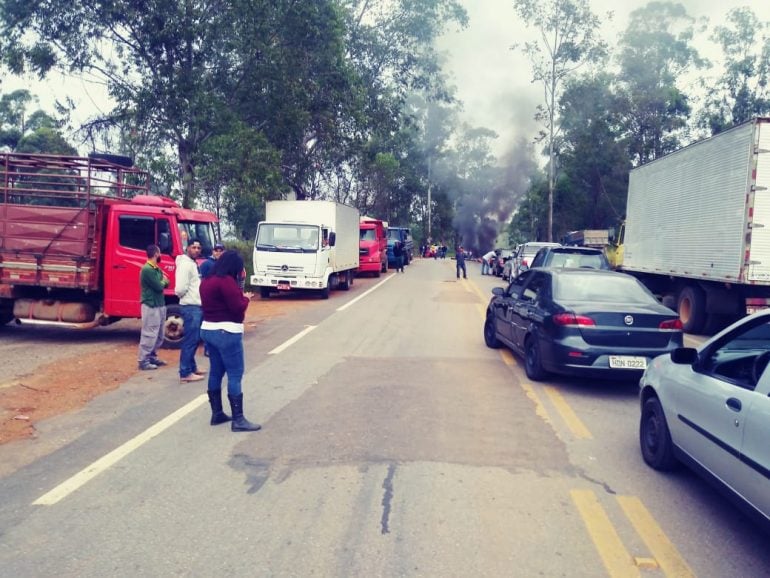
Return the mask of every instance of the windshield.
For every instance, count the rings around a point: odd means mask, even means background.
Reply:
[[[183,251],[186,249],[189,242],[194,239],[200,242],[201,246],[201,257],[209,257],[212,253],[214,244],[216,243],[216,238],[214,228],[214,224],[210,222],[179,222],[178,227]]]
[[[376,241],[375,229],[361,229],[360,232],[360,240],[371,241]]]
[[[319,227],[311,225],[263,223],[259,225],[255,247],[259,250],[301,252],[318,251]]]
[[[388,231],[387,235],[389,240],[401,240],[404,234],[402,229],[388,229]]]
[[[575,274],[559,275],[554,281],[554,298],[558,300],[579,301],[588,301],[612,303],[624,302],[629,303],[658,303],[655,299],[636,279],[622,275],[606,275],[589,273],[579,274],[576,270]]]

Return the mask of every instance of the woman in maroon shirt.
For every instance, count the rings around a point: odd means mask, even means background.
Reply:
[[[208,395],[212,411],[211,426],[231,421],[231,431],[258,431],[262,426],[250,422],[243,416],[243,397],[241,383],[244,372],[244,361],[243,338],[245,312],[249,303],[251,294],[242,292],[238,279],[244,268],[243,260],[237,252],[228,249],[215,262],[212,274],[201,282],[200,288],[203,316],[201,328],[201,337],[208,347],[210,366],[208,384]],[[232,418],[223,412],[221,392],[222,380],[227,373],[228,395],[232,411]]]

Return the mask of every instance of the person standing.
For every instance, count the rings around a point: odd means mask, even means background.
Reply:
[[[395,241],[393,249],[393,254],[395,258],[396,264],[396,268],[397,272],[404,272],[404,267],[403,263],[404,251],[402,243],[399,241]]]
[[[213,248],[212,253],[200,266],[200,275],[201,279],[205,279],[206,277],[210,276],[213,270],[214,265],[216,261],[221,255],[225,249],[224,245],[220,243],[216,243]]]
[[[179,300],[183,322],[183,334],[181,343],[179,369],[180,381],[185,383],[204,379],[204,372],[198,370],[195,358],[195,354],[200,340],[200,330],[202,319],[202,314],[200,292],[200,272],[196,261],[201,251],[201,243],[196,239],[190,239],[184,254],[178,255],[176,259],[175,292]]]
[[[164,294],[164,290],[170,283],[169,279],[160,268],[161,254],[160,248],[156,245],[149,245],[146,250],[147,260],[140,272],[141,328],[138,359],[138,366],[140,370],[153,370],[167,363],[157,358],[157,350],[163,342],[164,338],[163,330],[166,316],[166,306]]]
[[[456,266],[457,278],[460,279],[460,273],[462,270],[463,278],[467,280],[467,275],[464,250],[462,246],[459,246],[456,252]]]
[[[243,260],[237,252],[227,249],[215,263],[213,274],[203,280],[200,289],[203,313],[201,336],[209,348],[210,370],[207,390],[212,413],[210,424],[214,426],[231,420],[231,431],[258,431],[262,426],[250,422],[243,415],[242,379],[244,372],[244,359],[243,338],[245,313],[251,297],[251,293],[243,293],[239,287],[238,278],[244,267]],[[228,397],[232,412],[232,417],[225,413],[222,406],[222,383],[225,373],[227,377]]]

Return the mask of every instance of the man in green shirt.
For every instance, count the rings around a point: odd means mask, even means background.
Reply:
[[[140,370],[153,370],[166,363],[157,357],[157,350],[161,345],[164,339],[164,328],[166,313],[165,297],[163,291],[169,284],[169,280],[158,265],[161,259],[161,251],[157,245],[149,245],[146,252],[148,260],[141,270],[140,275],[141,299],[141,314],[142,326],[139,347],[139,356],[138,361]]]

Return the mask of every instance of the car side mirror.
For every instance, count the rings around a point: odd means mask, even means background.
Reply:
[[[697,361],[698,357],[697,350],[693,348],[685,347],[673,349],[670,356],[673,363],[687,365],[692,365]]]

